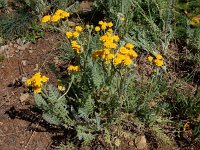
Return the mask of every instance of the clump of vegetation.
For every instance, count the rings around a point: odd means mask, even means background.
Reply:
[[[48,84],[48,78],[39,72],[26,81],[26,85],[34,91],[34,96],[36,104],[43,112],[42,118],[49,123],[57,126],[61,126],[65,129],[74,131],[76,138],[85,143],[93,141],[98,135],[102,135],[105,142],[110,145],[119,147],[122,140],[128,137],[135,138],[131,131],[122,129],[125,125],[134,124],[143,134],[148,129],[154,133],[165,144],[169,144],[172,142],[171,135],[180,140],[185,139],[190,144],[199,139],[200,131],[199,120],[200,96],[198,88],[194,91],[187,91],[179,80],[190,82],[198,87],[199,81],[200,51],[200,23],[199,10],[195,8],[200,2],[195,1],[149,0],[125,0],[121,1],[115,0],[104,1],[100,0],[95,0],[93,4],[97,10],[101,12],[105,17],[103,20],[99,20],[93,24],[80,23],[76,25],[69,20],[71,16],[76,16],[80,19],[79,14],[74,15],[70,12],[79,2],[74,0],[68,1],[46,1],[40,0],[40,2],[32,1],[26,1],[15,6],[24,11],[16,11],[11,14],[2,15],[0,18],[0,33],[6,38],[26,37],[30,41],[34,42],[38,37],[42,37],[44,33],[43,29],[60,32],[63,36],[62,40],[60,57],[63,61],[67,61],[66,72],[65,77],[59,78],[58,87]],[[171,73],[173,69],[172,63],[178,66],[175,70],[178,75],[177,79],[171,79]],[[170,53],[174,45],[180,49],[174,52],[178,57]],[[183,73],[187,74],[184,79],[178,76]],[[37,22],[38,18],[42,19],[38,26]],[[74,146],[70,142],[69,147]],[[111,127],[116,128],[114,132]],[[25,28],[28,28],[28,34]]]
[[[7,0],[0,0],[0,9],[3,8],[5,8],[7,5]]]

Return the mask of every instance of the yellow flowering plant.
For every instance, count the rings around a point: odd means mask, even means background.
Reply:
[[[118,22],[113,22],[101,20],[97,22],[98,26],[88,25],[79,25],[67,28],[60,30],[65,37],[64,43],[67,46],[63,48],[62,57],[69,63],[66,67],[66,78],[61,79],[58,84],[57,88],[50,86],[44,89],[44,92],[40,94],[36,94],[37,104],[44,110],[44,114],[43,118],[50,123],[57,125],[61,125],[67,128],[71,128],[75,129],[80,140],[89,141],[94,140],[94,132],[101,131],[101,128],[112,122],[119,121],[122,113],[127,113],[130,111],[134,112],[136,105],[134,92],[137,92],[135,82],[140,79],[136,73],[138,50],[137,46],[133,43],[125,38],[124,33],[126,32],[121,31],[122,25],[127,20],[120,15]],[[163,66],[163,60],[162,55],[159,54],[154,57],[149,57],[148,60],[158,66]],[[58,10],[51,17],[51,23],[53,16],[59,16],[58,21],[63,19],[61,15],[64,11]],[[44,17],[45,22],[47,22]]]

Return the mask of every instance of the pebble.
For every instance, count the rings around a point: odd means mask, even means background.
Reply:
[[[28,99],[30,95],[27,93],[23,94],[21,94],[20,98],[19,98],[21,103],[28,101]]]
[[[137,136],[135,139],[135,145],[138,150],[147,150],[147,144],[146,137],[144,136]]]
[[[17,49],[20,50],[24,51],[26,49],[25,45],[21,45],[23,46],[18,46]]]
[[[14,44],[13,47],[16,48],[18,47],[18,44]]]
[[[9,47],[12,47],[13,45],[13,43],[9,43]]]
[[[24,84],[25,83],[27,79],[27,77],[22,77],[21,80]]]
[[[7,50],[8,49],[8,45],[4,45],[0,47],[0,52],[3,51]]]
[[[27,61],[26,60],[22,60],[21,62],[23,66],[26,66],[27,65]]]

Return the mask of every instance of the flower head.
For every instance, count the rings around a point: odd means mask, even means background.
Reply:
[[[82,32],[83,28],[80,26],[76,26],[75,29],[77,32]]]
[[[156,65],[156,66],[160,67],[164,64],[163,60],[157,59],[154,60],[154,61]]]
[[[74,33],[73,31],[73,35],[76,39],[79,35],[79,32],[75,31]]]
[[[25,84],[28,86],[33,88],[34,89],[34,93],[40,93],[42,88],[42,84],[48,81],[50,79],[45,76],[41,76],[41,73],[39,72],[37,73],[31,77],[31,78],[26,80]]]
[[[62,12],[60,16],[63,18],[68,18],[70,15],[70,13],[63,11],[65,12]]]
[[[61,15],[64,11],[60,9],[58,9],[57,11],[56,9],[55,15]]]
[[[80,66],[77,66],[69,65],[68,70],[71,72],[75,72],[80,71]]]
[[[108,25],[107,26],[111,28],[113,25],[113,24],[114,23],[110,22],[106,24]]]
[[[163,58],[162,55],[158,54],[154,57],[157,57],[155,58],[161,60]]]
[[[47,15],[42,18],[42,23],[45,23],[51,20],[51,16],[49,15]]]
[[[51,17],[51,21],[53,22],[57,22],[62,18],[58,15],[54,15]]]
[[[71,38],[73,36],[72,32],[68,31],[70,32],[66,32],[66,34],[67,38]]]
[[[131,43],[126,43],[125,47],[128,49],[133,49],[134,47],[135,46]]]
[[[149,62],[152,62],[153,61],[153,57],[152,56],[148,56],[148,58],[147,58]]]
[[[102,29],[98,26],[96,26],[95,29],[96,32],[98,32]]]

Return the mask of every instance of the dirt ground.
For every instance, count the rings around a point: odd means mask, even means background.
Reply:
[[[7,48],[4,52],[5,57],[4,61],[0,63],[0,150],[11,150],[32,149],[37,150],[50,149],[52,142],[51,138],[52,136],[50,132],[48,132],[38,124],[35,122],[38,122],[37,111],[32,108],[34,103],[33,99],[22,81],[34,74],[35,72],[40,71],[51,79],[51,82],[55,82],[54,75],[48,66],[48,62],[52,62],[54,58],[56,52],[57,42],[57,35],[47,33],[44,39],[39,39],[36,44],[27,44],[23,45],[19,40],[15,43],[11,42],[7,44]],[[36,130],[40,130],[43,132],[36,132]]]

